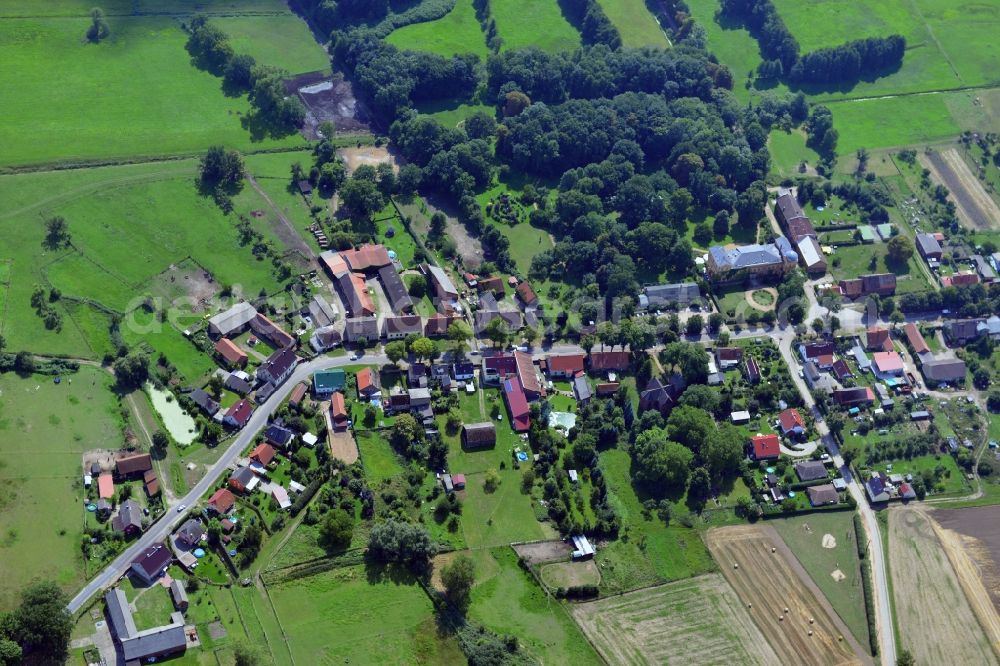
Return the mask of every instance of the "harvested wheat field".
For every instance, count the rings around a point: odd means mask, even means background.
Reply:
[[[944,534],[939,532],[939,536],[945,544],[960,542],[964,552],[972,561],[976,572],[992,601],[994,608],[994,617],[1000,610],[1000,506],[995,505],[958,509],[939,509],[931,511],[931,516],[940,526]]]
[[[773,528],[767,525],[750,525],[713,529],[706,534],[706,542],[717,563],[751,617],[779,657],[778,663],[795,663],[821,665],[860,664],[869,660],[860,656],[860,649],[852,646],[853,639],[847,629],[835,614]]]
[[[779,663],[778,658],[751,619],[746,610],[726,581],[719,574],[709,574],[691,579],[636,591],[594,602],[574,605],[572,611],[575,619],[606,661],[613,664],[756,664],[765,665]]]
[[[900,507],[891,510],[889,524],[889,553],[895,606],[902,645],[912,653],[918,664],[995,664],[999,663],[963,589],[969,585],[971,563],[959,563],[959,569],[965,569],[960,580],[938,533],[940,529],[922,508]],[[961,549],[953,540],[945,536],[957,556]],[[983,598],[989,603],[984,591],[979,595],[981,608]]]

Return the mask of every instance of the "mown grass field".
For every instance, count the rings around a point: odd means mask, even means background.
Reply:
[[[15,603],[15,596],[21,587],[37,577],[51,578],[69,592],[81,584],[84,572],[79,543],[84,520],[81,453],[90,448],[116,448],[123,442],[117,405],[110,391],[111,376],[98,368],[82,367],[78,373],[67,376],[57,385],[47,376],[20,377],[12,373],[0,375],[0,558],[4,563],[5,574],[0,582],[0,610],[9,610]]]
[[[853,517],[853,511],[831,511],[770,521],[822,592],[862,646],[869,646],[868,631]],[[824,548],[822,544],[825,534],[830,534],[836,541],[835,548]],[[831,574],[839,570],[845,577],[838,582]]]
[[[599,0],[599,4],[611,22],[618,30],[621,35],[623,46],[637,48],[647,46],[662,48],[669,48],[669,43],[665,34],[653,16],[646,7],[644,0]]]
[[[53,305],[65,311],[62,331],[47,330],[29,303],[35,285],[59,287],[64,297],[88,299],[120,313],[134,308],[151,289],[152,278],[188,257],[212,273],[219,284],[241,285],[247,294],[276,290],[279,286],[270,262],[255,260],[248,247],[239,246],[235,215],[225,217],[212,200],[199,196],[194,185],[196,160],[176,161],[69,171],[27,173],[0,177],[0,198],[8,205],[0,214],[0,230],[6,238],[0,256],[9,265],[9,288],[2,327],[9,349],[100,358],[110,345],[105,313],[86,313],[66,300]],[[127,340],[144,339],[183,369],[190,362],[185,354],[175,355],[179,349],[194,350],[176,328],[137,315],[136,320],[123,322],[122,331]],[[60,214],[68,221],[73,248],[54,250],[43,248],[44,219]],[[238,212],[266,208],[266,203],[250,187],[236,200]],[[280,240],[263,219],[250,218],[281,249]],[[198,316],[179,319],[181,327],[195,323]],[[283,155],[288,164],[298,153]],[[248,162],[251,171],[255,170],[253,157]]]
[[[501,635],[514,635],[530,654],[543,664],[580,665],[602,663],[573,620],[564,605],[550,598],[528,573],[518,566],[516,553],[508,547],[471,551],[476,567],[476,581],[468,614],[474,620]]]
[[[471,53],[478,55],[485,60],[489,53],[482,30],[475,14],[472,0],[458,0],[454,8],[447,14],[438,20],[413,24],[395,30],[386,38],[387,42],[403,49],[432,52],[447,57],[458,54]]]
[[[269,587],[270,597],[295,663],[331,663],[335,660],[361,664],[407,663],[455,664],[463,658],[454,638],[440,636],[435,624],[431,600],[409,573],[401,570],[351,566]]]
[[[642,514],[642,501],[632,486],[630,474],[631,460],[626,452],[616,449],[601,452],[601,465],[614,506],[622,518],[622,528],[630,537],[627,542],[622,540],[614,542],[609,548],[598,551],[597,560],[601,567],[602,579],[601,588],[606,593],[616,593],[667,581],[683,579],[715,570],[715,565],[697,530],[683,527],[677,523],[681,510],[675,507],[673,520],[668,527],[653,513],[648,521]]]
[[[858,148],[872,149],[922,144],[954,136],[963,131],[998,131],[1000,123],[994,104],[997,68],[1000,64],[1000,53],[992,36],[1000,25],[1000,1],[950,3],[939,0],[891,0],[881,3],[859,3],[848,0],[827,0],[805,3],[790,0],[775,0],[776,7],[805,52],[863,37],[898,33],[907,38],[907,49],[901,69],[878,78],[867,78],[853,85],[805,89],[812,101],[830,105],[839,134],[838,153],[843,156],[853,155]],[[747,73],[755,70],[762,61],[758,44],[740,24],[718,16],[719,0],[690,0],[691,13],[706,30],[709,50],[734,72],[734,94],[743,102],[767,93],[781,94],[789,90],[785,84],[761,83],[762,88],[747,88]],[[788,164],[778,160],[787,146],[777,146],[775,172],[784,177]]]
[[[221,16],[210,20],[227,34],[236,53],[252,55],[259,63],[284,68],[292,75],[315,71],[329,72],[331,67],[330,58],[323,47],[317,43],[304,20],[289,12],[285,15],[273,16]]]
[[[804,161],[813,169],[819,163],[820,157],[815,151],[806,145],[806,136],[804,132],[797,130],[789,132],[774,129],[769,136],[768,147],[772,161],[771,172],[781,178],[791,178],[799,176],[799,164]]]
[[[491,3],[492,13],[499,34],[503,41],[503,49],[514,49],[534,46],[549,51],[570,50],[581,45],[580,35],[561,13],[557,0],[497,0]]]
[[[176,19],[161,17],[110,17],[112,36],[97,46],[83,40],[89,18],[36,18],[0,20],[0,55],[5,65],[0,72],[0,86],[4,91],[4,121],[0,127],[0,166],[123,159],[163,154],[197,152],[216,142],[243,149],[301,145],[298,135],[254,143],[240,121],[249,108],[246,99],[223,96],[220,79],[195,68],[183,46],[187,38]]]

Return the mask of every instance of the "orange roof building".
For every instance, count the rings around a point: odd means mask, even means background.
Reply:
[[[350,268],[340,253],[328,250],[323,252],[319,258],[320,263],[329,273],[332,277],[336,277],[342,273],[349,272]]]
[[[921,333],[914,323],[907,323],[904,327],[904,331],[909,343],[913,350],[913,354],[920,354],[929,352],[930,349]]]
[[[104,499],[109,499],[113,497],[114,493],[114,485],[112,475],[107,473],[99,474],[98,481],[99,498]]]
[[[244,367],[248,361],[248,355],[234,343],[227,338],[222,338],[215,344],[215,351],[231,366]]]
[[[253,460],[257,461],[260,465],[267,466],[274,458],[277,452],[269,443],[261,443],[253,450],[249,457]]]
[[[532,306],[538,303],[538,297],[529,283],[525,281],[520,283],[516,288],[516,292],[521,301],[527,306]]]
[[[338,391],[334,391],[331,395],[331,415],[335,423],[341,424],[348,419],[348,415],[346,408],[345,400],[343,394]]]
[[[353,271],[366,271],[382,267],[391,264],[391,260],[385,247],[380,244],[367,244],[355,249],[342,251],[340,254]]]

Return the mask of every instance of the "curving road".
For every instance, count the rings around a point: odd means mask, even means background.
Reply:
[[[353,361],[349,356],[331,357],[320,357],[298,365],[290,378],[264,403],[257,407],[247,424],[200,481],[185,495],[168,507],[165,514],[156,522],[149,526],[145,532],[72,598],[67,607],[71,614],[75,614],[95,594],[112,584],[127,571],[132,561],[145,549],[157,542],[164,540],[187,514],[187,510],[178,512],[175,507],[182,505],[193,507],[227,470],[267,424],[271,413],[275,410],[296,385],[318,371],[355,364],[385,365],[390,362],[384,354],[367,354]]]

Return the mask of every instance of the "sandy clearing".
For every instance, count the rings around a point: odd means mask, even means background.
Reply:
[[[826,549],[834,549],[838,546],[835,538],[833,535],[826,533],[822,538],[822,547]]]
[[[674,664],[685,666],[692,664],[774,664],[780,661],[724,578],[716,573],[573,606],[572,613],[585,633],[607,662],[614,664]]]
[[[912,653],[918,664],[998,664],[997,658],[963,591],[963,586],[935,529],[934,523],[923,509],[910,506],[893,508],[889,517],[889,550],[895,605],[902,645]]]
[[[328,436],[332,457],[342,461],[348,465],[352,464],[357,461],[359,457],[359,453],[357,445],[353,435],[350,431],[338,431],[329,430]]]
[[[831,573],[831,577],[838,583],[843,581],[847,577],[840,569],[836,569]]]
[[[567,542],[559,540],[517,544],[513,545],[515,552],[529,564],[537,564],[554,561],[567,560],[571,555],[573,548]]]
[[[749,613],[783,663],[799,663],[836,665],[866,663],[868,659],[857,645],[850,633],[775,530],[770,525],[749,525],[713,529],[706,534],[706,542],[726,578],[744,604],[752,604]]]
[[[353,173],[360,165],[369,165],[374,167],[382,163],[387,163],[391,164],[394,170],[398,172],[398,165],[394,156],[383,146],[363,146],[359,147],[350,147],[338,149],[338,153],[345,161],[349,175]]]

